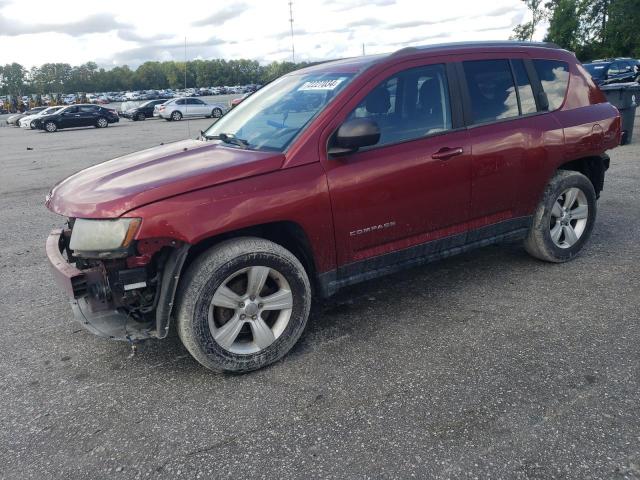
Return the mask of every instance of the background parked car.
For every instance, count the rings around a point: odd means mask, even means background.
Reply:
[[[25,117],[25,116],[34,115],[38,113],[48,107],[36,107],[28,111],[22,112],[24,113],[19,113],[12,115],[7,118],[7,124],[10,125],[19,126],[19,120]]]
[[[36,127],[51,133],[64,128],[70,128],[92,126],[99,128],[105,128],[111,123],[115,123],[119,121],[118,113],[114,110],[105,108],[97,105],[87,104],[81,104],[66,107],[53,114],[40,117],[36,119]]]
[[[254,92],[249,92],[244,94],[240,97],[235,98],[231,100],[230,99],[229,105],[230,103],[230,108],[233,108],[239,104],[245,99],[253,93]]]
[[[228,111],[229,107],[222,103],[208,103],[200,99],[191,97],[186,97],[170,100],[163,104],[156,106],[154,112],[154,116],[158,116],[167,120],[171,120],[176,121],[180,120],[184,117],[211,117],[218,118]]]
[[[52,114],[63,108],[62,106],[55,106],[46,108],[38,113],[33,115],[29,115],[25,116],[19,120],[19,127],[26,129],[35,129],[37,124],[36,120],[40,117],[47,115]]]
[[[640,61],[629,58],[617,58],[615,59],[597,60],[583,65],[592,77],[596,84],[601,85],[616,83],[631,82],[640,80]]]
[[[160,99],[158,100],[150,100],[143,103],[135,107],[128,109],[120,114],[120,116],[136,121],[144,120],[147,118],[153,117],[155,107],[164,103],[167,102],[167,99]]]

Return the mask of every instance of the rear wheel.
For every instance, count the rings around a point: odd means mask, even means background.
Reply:
[[[45,130],[50,133],[56,132],[58,128],[56,123],[52,121],[49,121],[45,123]]]
[[[197,361],[209,369],[233,372],[246,372],[260,368],[279,360],[294,346],[305,328],[311,304],[311,291],[307,274],[299,261],[291,252],[272,242],[260,238],[244,237],[229,240],[216,245],[194,260],[181,282],[177,298],[178,333],[185,346]]]
[[[102,117],[99,117],[96,122],[96,127],[99,128],[105,128],[108,126],[108,122],[106,118]]]
[[[221,117],[223,113],[221,109],[217,107],[212,110],[212,117],[216,118],[220,118]]]
[[[137,116],[137,120],[142,121],[146,120],[146,117],[144,113],[139,113]]]
[[[595,221],[597,206],[595,190],[589,179],[579,172],[563,170],[559,170],[550,181],[546,188],[542,199],[536,211],[531,228],[525,241],[525,247],[528,253],[535,257],[546,261],[559,263],[571,260],[582,248],[589,238]]]
[[[173,111],[170,117],[172,121],[180,121],[182,118],[182,113],[179,111]]]

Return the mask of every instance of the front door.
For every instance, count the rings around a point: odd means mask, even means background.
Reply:
[[[464,242],[464,224],[469,217],[471,156],[468,132],[461,127],[458,108],[451,108],[457,85],[451,78],[444,63],[422,65],[414,63],[397,67],[385,75],[380,75],[343,109],[337,124],[352,118],[370,118],[379,125],[382,134],[378,144],[342,157],[325,156],[324,164],[327,175],[334,217],[338,266],[352,263],[355,268],[380,269],[425,254],[425,243],[451,236],[450,248]],[[363,263],[377,256],[372,264]],[[341,275],[355,274],[346,270]]]

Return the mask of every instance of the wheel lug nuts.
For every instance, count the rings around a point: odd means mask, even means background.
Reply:
[[[240,308],[244,308],[245,305],[244,302],[240,302],[239,305]]]
[[[258,319],[257,318],[257,315],[253,315],[251,318],[254,320]]]
[[[252,296],[250,298],[251,301],[255,300],[255,298],[256,297]]]
[[[246,317],[246,315],[242,314],[240,316],[241,321],[242,319],[243,321]]]
[[[259,308],[263,308],[264,305],[261,303],[259,303],[258,306]]]

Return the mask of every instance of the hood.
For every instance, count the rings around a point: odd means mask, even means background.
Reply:
[[[58,183],[47,196],[46,205],[53,212],[69,217],[92,218],[112,218],[120,216],[130,210],[165,198],[223,183],[273,171],[282,167],[285,156],[278,152],[262,152],[229,147],[218,141],[205,142],[191,139],[152,148],[120,157],[83,170]]]

